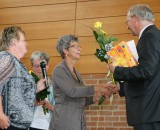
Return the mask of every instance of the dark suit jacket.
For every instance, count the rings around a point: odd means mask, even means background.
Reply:
[[[138,66],[130,67],[124,68],[126,67],[116,67],[115,69],[114,76],[115,80],[122,81],[126,81],[122,84],[124,85],[123,87],[121,83],[121,88],[124,87],[124,89],[126,100],[126,107],[128,124],[131,125],[139,124],[144,123],[160,121],[160,68],[160,30],[157,29],[155,25],[150,25],[152,26],[147,27],[142,34],[142,35],[138,42],[137,47],[139,58],[138,60],[139,64]]]
[[[86,124],[84,109],[84,107],[88,105],[93,104],[93,98],[94,90],[93,86],[89,86],[87,87],[85,86],[79,73],[75,70],[75,72],[77,76],[79,81],[76,80],[72,74],[65,61],[66,60],[62,60],[62,62],[55,67],[52,77],[54,91],[55,101],[55,108],[53,112],[53,116],[50,125],[50,130],[85,130]]]

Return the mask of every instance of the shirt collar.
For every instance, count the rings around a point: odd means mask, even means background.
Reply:
[[[146,26],[140,31],[139,38],[139,40],[141,36],[145,29],[150,26],[154,24],[150,24]]]

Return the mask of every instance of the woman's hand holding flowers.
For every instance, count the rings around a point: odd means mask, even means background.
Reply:
[[[42,105],[49,110],[52,111],[54,110],[54,106],[47,101],[45,100],[41,100],[39,101],[35,101],[35,105],[37,106],[41,106]]]
[[[93,97],[93,100],[97,105],[99,100],[102,96],[102,95],[100,91],[98,92],[99,91],[95,92],[95,93]]]
[[[94,100],[96,104],[97,102],[100,106],[101,102],[103,102],[104,101],[106,97],[110,97],[110,95],[111,95],[118,92],[119,91],[117,87],[115,85],[111,84],[107,84],[105,85],[101,85],[95,86],[95,91]]]
[[[40,79],[37,83],[37,93],[45,89],[46,88],[45,83],[46,80],[44,79]]]
[[[54,110],[54,106],[47,101],[45,101],[43,105],[49,110],[52,111]]]
[[[44,104],[45,102],[45,100],[43,100],[37,101],[36,99],[35,104],[36,106],[40,106]]]

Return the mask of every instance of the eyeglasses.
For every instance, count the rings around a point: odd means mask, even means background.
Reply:
[[[81,46],[77,45],[72,45],[67,48],[71,48],[74,47],[72,48],[79,49],[77,48],[81,49]]]
[[[34,64],[36,65],[31,65],[35,68],[40,68],[40,65],[36,64],[38,65]]]
[[[41,68],[40,64],[33,64],[32,67],[37,68],[35,69]],[[47,66],[48,63],[45,62]]]

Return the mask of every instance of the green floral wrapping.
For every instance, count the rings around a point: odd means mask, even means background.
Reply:
[[[102,105],[106,97],[105,96],[104,94],[99,100],[98,103],[98,105]]]
[[[36,95],[36,99],[38,102],[44,100],[44,99],[48,97],[46,96],[50,94],[50,92],[48,91],[48,87],[38,93]],[[29,71],[29,72],[33,77],[34,78],[36,83],[40,80],[37,75],[32,72],[34,71]],[[42,104],[43,111],[46,116],[46,113],[48,113],[48,109],[43,105]]]
[[[108,63],[109,61],[109,55],[108,57],[107,53],[112,47],[113,43],[117,41],[117,38],[111,37],[113,36],[108,37],[106,36],[106,32],[102,30],[102,23],[98,21],[98,22],[95,23],[93,28],[91,28],[93,32],[95,38],[100,47],[98,50],[97,48],[95,54],[98,59],[102,62],[104,62]],[[103,95],[99,100],[98,105],[102,105],[105,99],[106,99],[105,95]],[[114,84],[115,82],[115,81],[113,77],[113,74],[110,75],[112,75],[112,80]]]

